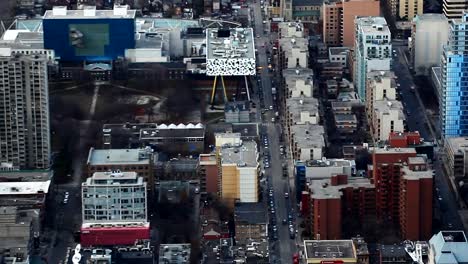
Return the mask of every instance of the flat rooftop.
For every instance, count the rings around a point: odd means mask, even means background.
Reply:
[[[220,151],[221,159],[221,164],[223,165],[232,164],[236,164],[240,167],[258,167],[257,154],[258,156],[257,149],[257,144],[253,141],[243,141],[240,146],[222,146]]]
[[[97,149],[91,148],[89,152],[87,163],[89,165],[107,165],[130,164],[150,164],[150,154],[153,152],[149,149]]]
[[[381,147],[376,147],[378,148],[373,148],[373,152],[376,154],[396,154],[403,153],[407,154],[408,153],[412,153],[416,154],[416,152],[415,148],[399,148]]]
[[[288,111],[290,114],[292,119],[295,120],[299,121],[300,119],[301,112],[308,112],[312,114],[314,113],[318,116],[319,115],[318,110],[319,103],[317,99],[312,97],[303,97],[299,98],[287,98],[286,100],[286,104]]]
[[[350,167],[355,166],[355,162],[354,160],[336,159],[327,159],[323,160],[309,160],[305,162],[305,165],[308,167]]]
[[[324,127],[320,125],[306,124],[302,124],[300,125],[295,125],[291,126],[291,132],[293,135],[294,141],[297,145],[297,147],[302,148],[321,148],[325,147],[325,143],[323,135],[325,134]]]
[[[4,171],[0,170],[0,182],[3,181],[34,182],[51,180],[53,176],[53,171],[49,170],[6,170]]]
[[[190,263],[190,257],[191,245],[189,244],[161,244],[159,247],[159,263],[166,263],[166,261],[168,261],[167,263],[177,263],[179,264]]]
[[[200,154],[199,159],[200,165],[215,165],[217,164],[217,160],[216,155],[212,154]]]
[[[33,182],[0,182],[0,195],[27,195],[31,194],[44,193],[44,194],[48,193],[49,187],[51,182],[52,181],[48,180],[47,181]]]
[[[298,68],[288,68],[283,70],[283,76],[287,82],[290,80],[304,79],[313,78],[314,74],[313,70],[308,68],[296,67]]]
[[[204,138],[205,134],[205,127],[201,124],[192,124],[190,123],[186,125],[184,124],[172,124],[168,125],[164,124],[158,125],[157,128],[142,128],[140,131],[140,140],[150,140],[156,138],[186,138],[191,137]]]
[[[137,173],[135,172],[114,172],[116,173],[110,172],[94,172],[92,176],[93,180],[108,180],[119,179],[123,180],[130,179],[136,179],[137,177]]]
[[[356,254],[354,245],[352,240],[304,240],[304,250],[306,255],[306,259],[321,259],[325,260],[330,259],[356,259]]]
[[[445,139],[446,144],[448,145],[453,152],[462,151],[468,150],[468,137],[450,137]]]
[[[356,114],[335,114],[334,117],[336,122],[342,122],[353,123],[353,124],[357,123],[357,119],[355,115]]]
[[[372,184],[368,178],[360,177],[348,177],[348,181],[346,184],[342,184],[333,186],[330,179],[315,180],[310,180],[308,186],[312,192],[311,196],[315,199],[329,199],[340,198],[343,194],[341,190],[347,188],[351,188],[355,189],[362,188],[369,188],[367,189],[375,188],[374,184]]]
[[[267,217],[267,209],[263,203],[236,203],[234,211],[234,215],[235,221],[239,221],[244,222],[251,224],[265,224],[268,222]]]
[[[385,113],[389,113],[391,111],[398,111],[399,119],[405,120],[405,116],[403,112],[403,106],[401,102],[397,100],[390,100],[386,99],[384,100],[378,100],[373,102],[374,111],[385,114]]]
[[[432,179],[434,175],[433,176],[434,171],[432,169],[424,170],[419,170],[421,171],[416,170],[412,170],[407,166],[403,166],[401,170],[402,170],[403,174],[403,178],[407,180],[413,180],[428,179]]]
[[[43,19],[118,19],[127,18],[134,19],[136,14],[136,10],[129,10],[127,6],[114,6],[114,10],[96,10],[96,7],[92,6],[85,6],[83,10],[69,10],[64,6],[56,6],[51,10],[46,10]]]
[[[360,18],[356,18],[356,22],[355,22],[358,27],[358,31],[362,31],[363,33],[370,34],[386,34],[390,35],[391,34],[388,26],[386,21],[384,17],[358,17]]]
[[[286,38],[281,38],[278,40],[279,44],[285,52],[290,53],[291,51],[291,49],[296,48],[302,49],[302,52],[308,52],[308,40],[305,38],[300,38],[288,37]]]
[[[255,52],[253,30],[252,28],[239,28],[227,29],[210,28],[206,29],[207,47],[207,60],[214,59],[255,59]]]
[[[468,241],[463,231],[441,231],[442,236],[445,242],[465,243],[468,243]]]
[[[329,50],[329,54],[332,55],[345,55],[349,52],[350,48],[348,47],[330,47]]]
[[[0,48],[24,49],[44,49],[43,32],[30,32],[25,29],[8,29],[3,35],[0,41]]]
[[[435,13],[425,13],[427,14],[423,14],[416,16],[414,20],[418,22],[421,21],[448,21],[447,17],[443,14]]]

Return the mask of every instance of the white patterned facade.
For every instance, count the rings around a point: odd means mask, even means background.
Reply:
[[[254,43],[253,30],[250,28],[245,28],[223,29],[211,28],[206,30],[206,43],[207,47],[206,60],[206,74],[209,76],[238,76],[255,75],[256,71],[255,48]]]

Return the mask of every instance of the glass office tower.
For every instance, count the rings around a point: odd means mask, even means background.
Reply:
[[[466,30],[468,29],[468,13],[464,13],[461,19],[452,20],[450,24],[449,36],[447,44],[444,48],[441,60],[441,82],[439,98],[441,128],[442,136],[447,137],[468,136],[468,46]]]

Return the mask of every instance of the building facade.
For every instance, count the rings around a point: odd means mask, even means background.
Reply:
[[[439,93],[439,112],[442,137],[451,137],[464,136],[468,135],[468,110],[463,107],[468,103],[468,97],[466,97],[464,91],[468,89],[468,83],[465,76],[468,71],[468,56],[464,54],[468,53],[468,47],[466,44],[467,37],[464,32],[468,27],[468,13],[464,13],[462,19],[458,20],[454,20],[450,23],[450,27],[448,41],[444,49],[441,61],[441,90]]]
[[[86,177],[92,177],[94,173],[98,172],[121,171],[135,171],[140,177],[144,178],[147,184],[147,189],[151,191],[154,189],[154,180],[153,169],[154,165],[153,160],[153,152],[150,148],[140,149],[97,149],[91,148],[89,152],[86,164],[87,169],[87,173]]]
[[[411,56],[413,67],[417,74],[429,75],[431,68],[440,64],[443,47],[447,42],[448,38],[448,31],[449,27],[448,20],[443,14],[424,14],[416,16],[413,20],[411,43]]]
[[[323,17],[323,40],[326,45],[331,46],[339,46],[354,47],[355,31],[355,17],[376,16],[380,16],[380,2],[373,0],[343,0],[337,1],[330,0],[328,1],[324,1],[322,9]]]
[[[81,244],[86,247],[89,246],[132,245],[138,240],[149,239],[150,228],[149,227],[147,205],[147,183],[134,172],[130,172],[113,171],[111,172],[96,172],[82,184],[82,211],[83,223],[81,229]]]
[[[50,167],[50,154],[51,150],[50,141],[50,127],[49,114],[47,57],[44,55],[34,55],[12,54],[11,51],[0,52],[0,78],[2,81],[0,85],[0,162],[12,163],[14,166],[31,169],[38,168],[42,169]]]
[[[359,95],[362,101],[366,101],[366,82],[368,73],[374,71],[386,71],[390,70],[390,64],[392,56],[391,34],[385,19],[382,17],[364,17],[355,19],[356,31],[355,49],[354,72],[354,82]]]
[[[423,0],[399,0],[399,10],[398,15],[399,13],[399,18],[411,21],[415,17],[423,14]]]
[[[443,0],[443,13],[447,18],[448,19],[458,19],[462,18],[463,14],[464,11],[468,9],[468,1],[464,0]]]

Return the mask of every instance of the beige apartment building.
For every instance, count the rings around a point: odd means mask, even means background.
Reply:
[[[356,16],[380,16],[380,2],[375,0],[343,0],[337,1],[329,0],[324,2],[322,11],[323,15],[323,39],[325,44],[329,46],[343,46],[352,47],[354,44],[354,35],[355,27],[354,20]]]

